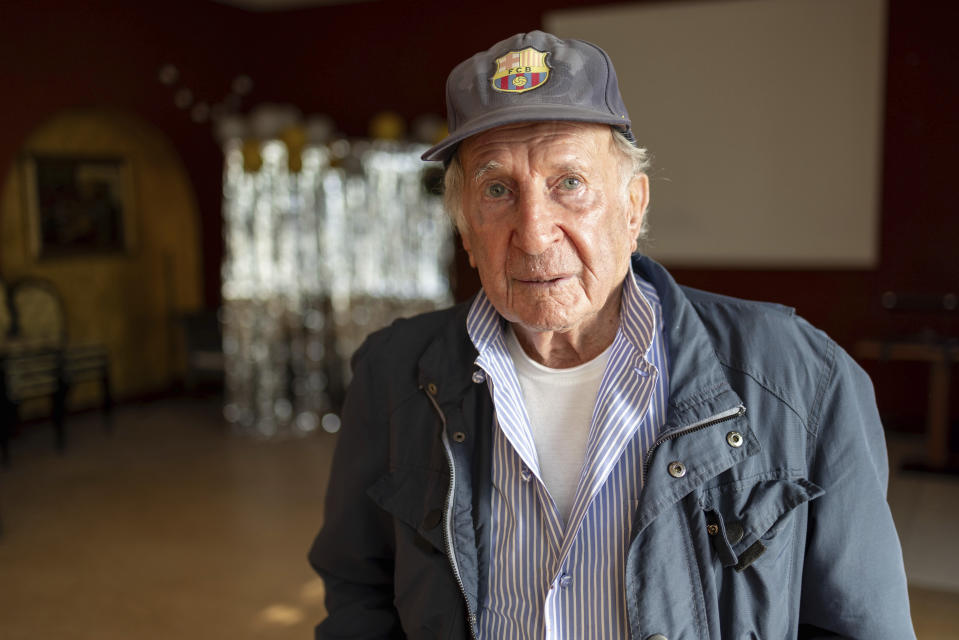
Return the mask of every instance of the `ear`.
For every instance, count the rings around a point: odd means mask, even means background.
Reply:
[[[476,268],[476,264],[471,248],[470,242],[467,235],[460,229],[460,235],[463,248],[468,256],[470,266],[475,269]]]
[[[633,252],[637,249],[637,243],[636,239],[639,234],[649,201],[649,181],[647,175],[642,173],[633,177],[630,182],[628,188],[628,195],[629,199],[628,206],[628,229],[633,245]]]

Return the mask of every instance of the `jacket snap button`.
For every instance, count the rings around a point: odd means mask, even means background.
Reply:
[[[732,431],[727,434],[726,439],[728,444],[733,447],[736,448],[740,447],[743,443],[743,437],[738,431]]]
[[[661,634],[655,634],[650,636],[645,640],[668,640],[666,636]]]
[[[730,522],[726,528],[726,534],[730,544],[736,544],[741,541],[744,536],[744,528],[739,522]]]
[[[678,461],[673,461],[668,466],[668,471],[671,476],[675,478],[680,478],[686,475],[687,468],[683,463]]]
[[[427,386],[427,389],[430,395],[436,395],[438,390],[437,386],[433,383],[429,383]]]
[[[706,527],[708,535],[712,536],[716,535],[719,531],[719,529],[718,525],[714,524],[710,524]]]
[[[441,523],[442,519],[442,512],[438,509],[434,509],[427,513],[422,523],[424,528],[428,530],[433,529]]]
[[[458,443],[463,443],[466,439],[466,435],[464,432],[458,431],[453,433],[453,440]]]

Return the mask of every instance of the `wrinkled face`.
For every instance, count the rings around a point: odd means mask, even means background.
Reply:
[[[458,152],[464,172],[462,242],[492,304],[507,320],[533,331],[564,331],[589,328],[590,323],[618,316],[619,289],[627,272],[648,197],[648,181],[642,174],[625,183],[621,154],[615,147],[609,126],[563,122],[505,125],[464,140]]]

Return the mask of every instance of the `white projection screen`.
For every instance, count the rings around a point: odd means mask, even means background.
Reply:
[[[805,269],[868,269],[878,263],[879,197],[886,13],[883,0],[735,0],[630,4],[557,11],[545,15],[544,28],[557,35],[592,41],[606,50],[614,62],[638,142],[652,153],[650,239],[643,250],[672,267]]]

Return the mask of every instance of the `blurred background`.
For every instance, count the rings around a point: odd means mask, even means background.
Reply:
[[[954,2],[891,0],[729,0],[450,2],[391,0],[171,0],[157,2],[9,0],[0,4],[0,422],[4,462],[0,477],[0,638],[307,637],[322,614],[323,585],[311,575],[304,555],[322,520],[322,503],[350,356],[365,334],[393,319],[470,298],[479,285],[444,218],[437,194],[440,171],[417,160],[423,149],[445,133],[445,77],[456,63],[512,33],[539,28],[595,42],[611,53],[638,138],[653,154],[650,252],[684,285],[792,306],[856,357],[873,378],[891,452],[890,502],[902,540],[919,638],[959,638],[959,557],[951,540],[959,522],[957,378],[951,364],[959,358],[959,223],[953,191],[959,136],[959,46],[952,32],[959,10]]]

